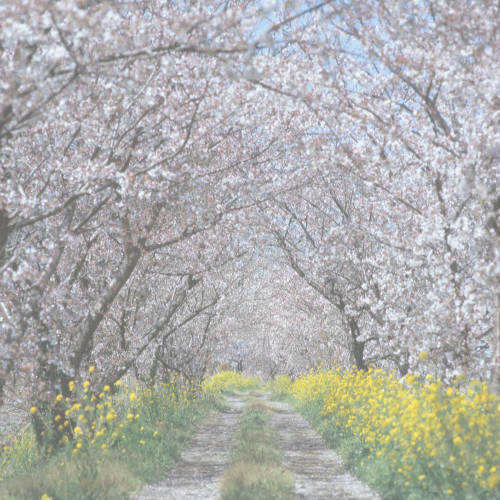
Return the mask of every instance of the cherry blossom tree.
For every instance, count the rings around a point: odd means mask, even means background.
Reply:
[[[493,2],[322,2],[304,18],[285,18],[289,30],[277,32],[278,21],[268,30],[275,38],[295,46],[273,72],[271,62],[257,84],[296,103],[305,120],[317,119],[306,135],[298,133],[289,164],[305,166],[299,173],[303,187],[297,199],[276,197],[276,212],[270,227],[293,268],[320,294],[336,301],[341,310],[349,304],[347,324],[354,315],[365,323],[354,328],[353,344],[371,342],[377,359],[394,358],[403,373],[408,368],[436,371],[440,376],[496,377],[493,297],[498,287],[496,178],[491,140],[495,134],[497,98],[496,62],[498,6]],[[292,68],[284,81],[279,71],[287,64]]]
[[[17,376],[32,389],[29,403],[48,411],[57,393],[70,396],[69,381],[79,377],[91,363],[100,366],[102,385],[135,368],[144,374],[146,367],[137,367],[136,359],[154,359],[148,373],[155,375],[160,361],[166,368],[182,339],[185,361],[175,363],[174,369],[185,369],[194,353],[203,350],[211,321],[199,319],[217,303],[217,294],[202,275],[240,254],[239,244],[220,224],[224,218],[258,203],[244,188],[255,162],[266,163],[272,154],[273,136],[255,137],[255,125],[248,122],[250,104],[245,96],[250,83],[235,81],[234,74],[256,48],[244,40],[263,8],[242,3],[238,11],[224,8],[217,2],[185,6],[143,1],[134,5],[61,2],[14,2],[2,7],[2,61],[1,148],[2,196],[1,239],[2,389]],[[166,355],[167,345],[177,337],[177,346]],[[262,106],[263,120],[270,113]]]
[[[498,391],[500,377],[497,166],[498,74],[498,5],[490,0],[295,1],[113,2],[13,1],[0,5],[0,177],[0,392],[10,391],[18,384],[31,388],[26,401],[50,412],[55,394],[70,396],[69,381],[81,377],[90,365],[97,365],[101,384],[109,383],[129,372],[146,381],[176,372],[197,379],[244,342],[249,366],[268,373],[304,369],[319,361],[350,362],[362,370],[372,363],[399,369],[432,372],[446,379],[456,377],[490,379]]]

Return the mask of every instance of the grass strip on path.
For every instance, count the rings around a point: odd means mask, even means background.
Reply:
[[[271,498],[279,500],[283,500],[292,498],[294,487],[294,479],[290,472],[281,466],[281,455],[277,447],[277,439],[274,431],[269,425],[269,408],[261,402],[255,401],[248,405],[247,409],[242,415],[236,443],[233,450],[232,464],[223,475],[221,482],[221,500],[262,500]]]

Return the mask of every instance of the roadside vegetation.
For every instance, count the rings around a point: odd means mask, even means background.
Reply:
[[[260,402],[252,402],[242,416],[236,444],[233,450],[232,464],[225,473],[221,481],[221,500],[261,500],[272,499],[283,500],[292,498],[294,485],[293,476],[281,466],[281,456],[276,444],[276,436],[274,431],[269,425],[269,409]]]
[[[338,369],[314,371],[299,378],[288,387],[288,392],[296,401],[298,407],[323,435],[328,444],[340,451],[349,468],[386,498],[432,499],[441,498],[480,499],[500,498],[500,477],[499,473],[500,453],[498,438],[500,434],[500,400],[488,391],[486,384],[477,382],[461,390],[443,384],[432,377],[421,378],[409,375],[401,379],[395,375],[379,369],[371,369],[367,371]],[[276,381],[277,395],[282,394],[282,382]]]
[[[181,448],[191,436],[194,426],[217,402],[217,395],[208,389],[173,376],[168,383],[160,383],[149,386],[142,384],[128,384],[119,381],[113,387],[105,386],[98,389],[92,386],[92,374],[80,387],[70,382],[71,398],[57,395],[49,413],[40,408],[32,407],[30,411],[34,425],[28,425],[16,436],[4,437],[0,458],[0,496],[3,500],[16,499],[114,499],[123,498],[142,485],[158,478],[173,464]]]
[[[207,392],[214,394],[221,393],[226,393],[245,391],[259,388],[262,384],[260,380],[256,377],[246,376],[239,372],[228,370],[224,370],[210,377],[203,382],[203,389]]]
[[[270,391],[273,399],[279,401],[287,399],[290,399],[291,395],[290,390],[292,383],[291,378],[287,375],[278,375],[272,379],[266,384],[265,388]]]

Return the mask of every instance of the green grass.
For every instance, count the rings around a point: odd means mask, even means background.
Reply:
[[[225,473],[221,482],[221,500],[257,500],[274,499],[283,500],[292,498],[294,481],[292,475],[281,466],[281,454],[277,448],[275,431],[269,426],[269,411],[265,404],[257,402],[249,404],[240,421],[240,426],[232,455],[232,464]]]
[[[279,466],[257,464],[252,462],[237,462],[226,472],[222,485],[222,500],[287,500],[292,498],[293,492],[293,479],[288,471]]]
[[[168,404],[157,398],[152,397],[143,401],[137,418],[124,423],[114,441],[107,446],[84,445],[75,454],[74,443],[69,443],[62,449],[48,458],[40,456],[28,431],[23,440],[18,440],[1,468],[0,496],[1,500],[22,499],[40,499],[44,494],[54,500],[113,499],[127,498],[130,493],[145,484],[159,479],[178,457],[179,452],[190,438],[197,422],[213,408],[215,401],[202,398]]]

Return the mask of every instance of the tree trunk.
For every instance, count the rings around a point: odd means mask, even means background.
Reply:
[[[495,293],[495,312],[494,337],[492,345],[493,349],[493,358],[491,378],[491,391],[500,397],[500,288],[497,282]]]
[[[348,323],[351,335],[351,345],[352,353],[356,366],[360,370],[367,370],[366,363],[364,359],[364,353],[365,341],[358,341],[357,338],[360,334],[359,327],[356,320],[352,317],[348,319]]]

